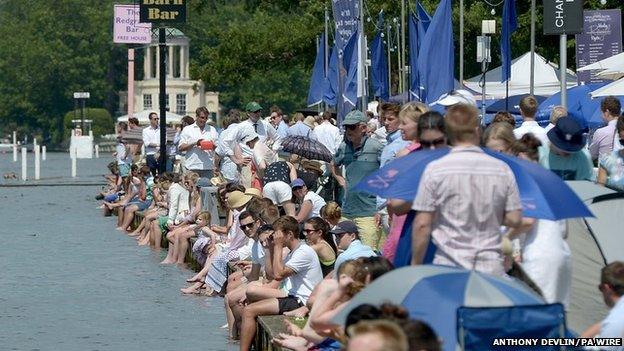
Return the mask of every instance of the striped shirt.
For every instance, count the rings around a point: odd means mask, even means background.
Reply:
[[[449,154],[429,164],[422,175],[417,194],[412,207],[415,211],[435,212],[431,235],[437,250],[433,263],[461,267],[498,275],[504,274],[500,229],[506,212],[522,209],[519,194],[513,173],[505,163],[487,155],[480,148],[476,147],[454,147]]]

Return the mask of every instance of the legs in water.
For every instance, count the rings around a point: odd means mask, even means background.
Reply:
[[[176,251],[177,249],[177,264],[184,264],[185,257],[189,246],[189,239],[195,236],[195,232],[191,229],[189,229],[180,232],[177,236]]]

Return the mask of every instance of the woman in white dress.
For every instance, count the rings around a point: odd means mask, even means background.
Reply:
[[[528,230],[521,250],[521,265],[526,273],[540,289],[545,300],[549,303],[563,303],[566,307],[569,302],[572,270],[571,252],[566,241],[567,233],[567,224],[566,220],[554,221],[541,219],[535,220]],[[515,154],[519,157],[530,161],[537,162],[538,158],[537,148],[541,145],[539,140],[531,134],[526,134],[516,142],[513,148]]]

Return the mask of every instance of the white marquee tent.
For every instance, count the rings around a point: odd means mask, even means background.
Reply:
[[[558,67],[554,64],[549,62],[541,56],[535,53],[535,84],[534,95],[549,96],[560,91],[560,84]],[[530,89],[530,52],[523,55],[513,60],[511,70],[511,78],[509,82],[509,96],[525,94],[529,93]],[[506,83],[501,83],[501,73],[502,69],[500,66],[486,72],[486,99],[499,99],[506,97]],[[465,85],[472,90],[477,92],[481,92],[481,88],[479,84],[482,75],[481,74],[465,81]],[[577,85],[577,77],[572,71],[567,70],[567,87],[570,88]]]

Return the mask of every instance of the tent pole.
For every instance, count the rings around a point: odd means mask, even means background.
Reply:
[[[534,96],[535,74],[535,49],[536,15],[536,0],[531,0],[531,25],[530,48],[530,95]]]
[[[505,104],[505,108],[508,113],[509,111],[509,79],[507,79],[506,82],[506,91]]]

